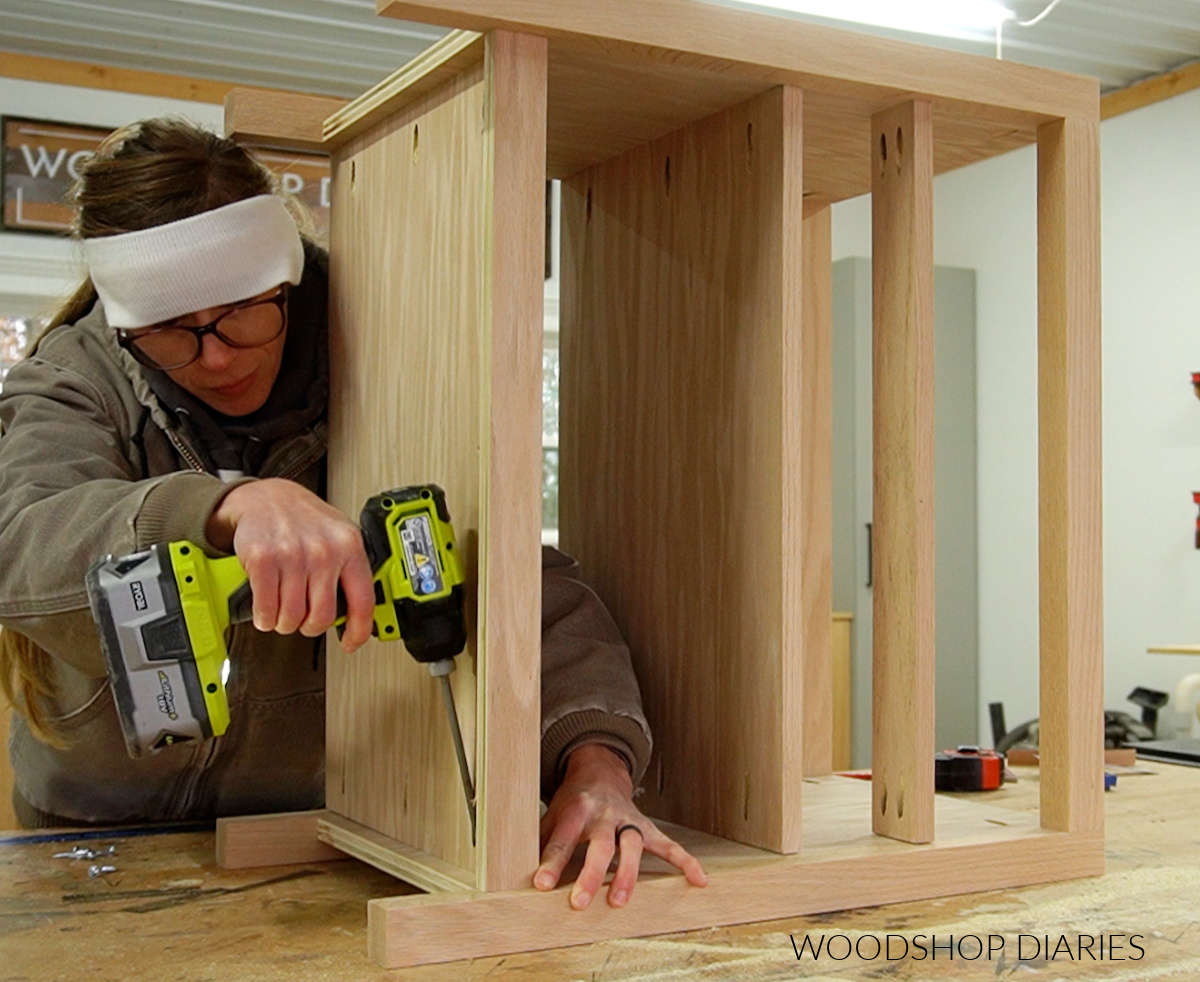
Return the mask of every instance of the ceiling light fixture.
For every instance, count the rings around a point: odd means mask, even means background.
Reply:
[[[832,19],[862,23],[914,32],[961,38],[975,38],[992,35],[1005,21],[1014,19],[1013,13],[999,0],[749,0],[752,5],[786,10]]]

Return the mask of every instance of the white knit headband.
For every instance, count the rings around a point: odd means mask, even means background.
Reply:
[[[303,268],[303,247],[296,225],[281,198],[267,193],[173,222],[138,231],[82,240],[84,257],[110,326],[121,328],[143,327],[194,312],[247,299],[285,282],[299,284]]]

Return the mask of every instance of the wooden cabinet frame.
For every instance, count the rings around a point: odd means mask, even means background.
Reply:
[[[597,0],[587,4],[494,0],[379,3],[380,13],[458,29],[392,78],[324,121],[322,138],[334,161],[331,252],[331,497],[349,512],[379,488],[430,478],[443,484],[471,563],[473,640],[454,679],[479,785],[479,837],[473,847],[435,686],[411,661],[381,647],[329,658],[328,812],[318,818],[321,839],[431,891],[370,903],[369,950],[390,967],[826,911],[1096,874],[1103,870],[1097,82],[1088,79],[862,36],[691,0]],[[1038,192],[1042,797],[1040,822],[933,794],[933,497],[932,186],[933,174],[1036,141]],[[570,912],[564,889],[542,895],[529,885],[537,857],[539,682],[538,607],[543,180],[563,178],[561,534],[629,638],[657,742],[642,803],[705,861],[712,882],[700,890],[648,862],[631,906]],[[830,203],[874,191],[875,700],[873,782],[831,776]],[[269,132],[249,93],[230,107],[228,129]]]

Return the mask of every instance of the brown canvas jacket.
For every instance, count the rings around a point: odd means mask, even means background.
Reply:
[[[118,344],[98,305],[84,319],[52,330],[28,358],[10,371],[0,393],[0,624],[27,636],[52,655],[55,695],[46,708],[69,745],[59,750],[36,740],[17,716],[9,741],[18,796],[37,811],[83,823],[162,820],[318,808],[324,796],[324,640],[260,633],[247,623],[233,627],[229,646],[232,671],[227,685],[232,722],[225,736],[134,760],[126,752],[84,586],[85,570],[99,555],[131,553],[159,542],[188,539],[217,554],[203,534],[208,515],[230,487],[208,472],[147,384],[140,367]],[[606,609],[580,578],[577,564],[549,548],[543,562],[542,788],[548,796],[558,783],[567,753],[584,742],[602,742],[625,757],[637,782],[648,762],[650,739],[627,649]],[[324,422],[271,447],[256,477],[288,477],[316,491],[325,461]]]

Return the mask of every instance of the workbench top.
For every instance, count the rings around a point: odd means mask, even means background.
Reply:
[[[1006,978],[1114,981],[1200,979],[1200,928],[1195,910],[1200,892],[1200,770],[1154,763],[1149,774],[1120,776],[1116,790],[1106,795],[1107,873],[1094,879],[740,926],[404,970],[403,978],[424,982],[513,977],[532,980],[835,979],[842,981]],[[354,860],[233,872],[215,867],[213,832],[202,830],[56,841],[6,839],[0,846],[0,980],[163,982],[211,980],[311,982],[394,979],[366,958],[366,901],[411,892],[405,885]],[[991,794],[989,801],[1023,811],[1037,807],[1037,769],[1020,768],[1018,782]],[[115,844],[116,854],[87,859],[53,858],[80,846],[99,851]],[[117,871],[90,877],[90,865],[113,865]],[[977,951],[974,937],[997,950],[972,960]],[[830,944],[815,961],[804,945]],[[890,946],[893,959],[875,955],[876,943]],[[1079,935],[1091,938],[1091,955],[1079,950]]]

